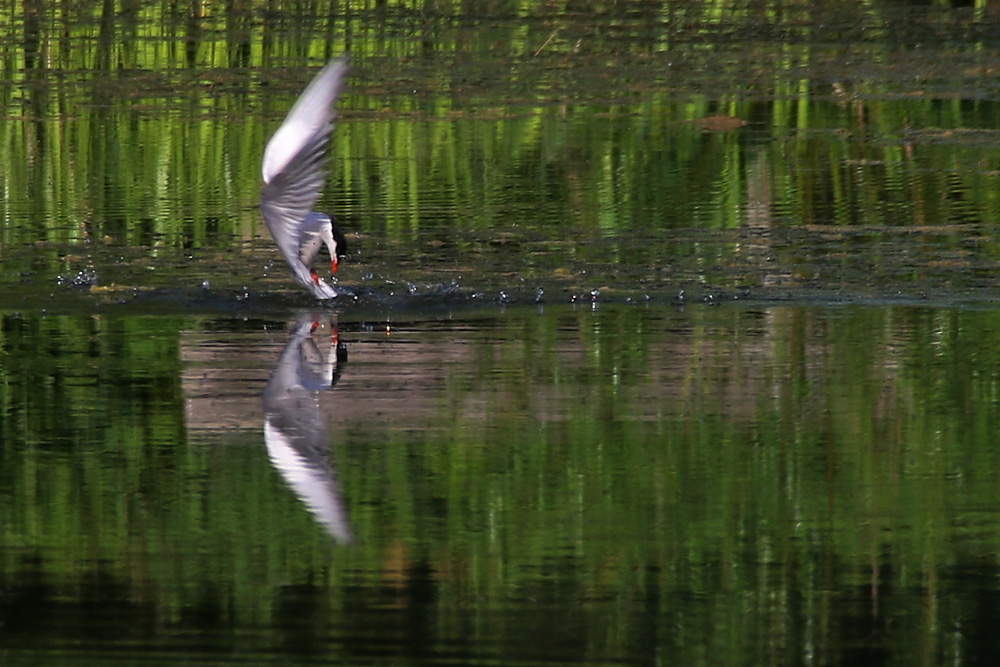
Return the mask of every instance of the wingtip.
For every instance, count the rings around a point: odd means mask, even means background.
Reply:
[[[330,61],[313,79],[297,99],[281,124],[271,137],[265,147],[261,167],[261,176],[264,184],[269,184],[287,165],[315,133],[330,131],[335,114],[334,107],[344,83],[350,57],[345,54]]]
[[[337,291],[332,286],[321,280],[319,280],[311,286],[313,292],[315,297],[320,300],[327,300],[336,298],[338,295]]]
[[[350,65],[351,57],[348,52],[345,52],[340,55],[329,60],[325,67],[325,68],[336,67],[342,67],[346,68]]]

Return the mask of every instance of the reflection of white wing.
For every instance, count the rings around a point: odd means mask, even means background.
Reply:
[[[324,527],[340,542],[346,543],[351,541],[350,527],[341,500],[338,486],[326,469],[311,462],[297,450],[290,438],[272,424],[271,419],[266,419],[264,428],[265,440],[270,460],[296,494]]]
[[[269,457],[272,463],[300,499],[335,539],[345,543],[351,541],[350,526],[329,459],[327,430],[314,392],[331,388],[338,377],[339,361],[346,358],[346,353],[336,341],[334,323],[330,322],[331,329],[319,335],[320,341],[329,347],[324,354],[311,333],[319,326],[320,316],[302,312],[265,388],[263,399],[265,414],[264,434]]]

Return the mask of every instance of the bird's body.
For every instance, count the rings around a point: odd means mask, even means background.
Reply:
[[[311,291],[319,300],[337,297],[336,290],[320,278],[311,265],[324,245],[331,256],[331,273],[336,272],[338,260],[346,254],[346,241],[334,218],[312,210],[325,180],[326,150],[333,127],[334,114],[333,106],[341,90],[347,69],[346,57],[328,63],[301,95],[265,148],[262,164],[261,210],[267,227],[296,280]]]

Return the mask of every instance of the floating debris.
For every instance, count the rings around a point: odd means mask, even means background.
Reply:
[[[735,130],[747,125],[747,121],[743,119],[736,117],[724,115],[709,116],[693,121],[695,125],[706,131],[715,132],[723,132]]]

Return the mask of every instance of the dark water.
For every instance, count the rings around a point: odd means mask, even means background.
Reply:
[[[1000,329],[997,312],[906,307],[567,308],[437,313],[393,322],[339,322],[334,333],[327,315],[302,312],[287,331],[282,322],[100,316],[5,317],[3,397],[3,652],[10,662],[137,660],[457,663],[808,662],[944,662],[992,652],[1000,464],[994,437],[1000,369],[996,347],[978,345],[973,332]],[[313,389],[293,396],[282,376]],[[261,397],[276,391],[291,403]],[[348,349],[337,361],[336,338]]]
[[[7,664],[946,664],[993,664],[997,659],[1000,377],[997,222],[1000,14],[992,4],[620,2],[565,7],[542,3],[239,3],[125,3],[0,3],[0,620],[0,662]],[[319,65],[346,50],[353,56],[321,207],[338,216],[352,248],[338,273],[341,299],[323,308],[292,282],[259,218],[260,157],[266,140]]]

